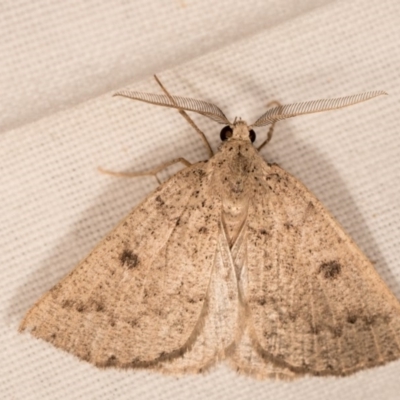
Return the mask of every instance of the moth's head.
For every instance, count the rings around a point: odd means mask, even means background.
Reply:
[[[256,134],[252,128],[248,126],[246,122],[240,119],[235,119],[233,124],[225,126],[220,133],[220,137],[222,141],[239,140],[249,142],[254,142],[256,138]]]

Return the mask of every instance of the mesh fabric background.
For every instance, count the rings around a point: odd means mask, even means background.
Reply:
[[[158,185],[154,178],[120,179],[99,174],[97,166],[117,171],[144,170],[181,155],[194,162],[206,158],[208,153],[198,137],[176,111],[110,96],[117,89],[128,85],[138,90],[160,92],[150,75],[157,73],[171,93],[210,101],[218,105],[231,120],[237,115],[250,122],[263,113],[269,100],[278,100],[284,103],[342,96],[381,88],[391,95],[340,111],[300,117],[277,124],[274,139],[262,153],[268,161],[278,163],[308,186],[333,214],[371,260],[392,291],[400,299],[400,169],[398,124],[400,43],[400,4],[395,1],[273,1],[191,1],[149,2],[141,0],[133,2],[72,1],[61,3],[51,2],[3,1],[0,7],[0,94],[0,189],[1,193],[0,210],[0,391],[5,399],[167,399],[390,399],[400,398],[400,361],[345,378],[304,378],[294,382],[258,381],[239,375],[220,364],[204,376],[188,376],[179,379],[141,371],[99,370],[43,342],[17,332],[19,322],[30,306],[77,264],[116,223]],[[194,116],[216,150],[220,126],[200,116]],[[259,144],[267,129],[257,129]],[[169,168],[161,177],[165,179],[177,169]]]

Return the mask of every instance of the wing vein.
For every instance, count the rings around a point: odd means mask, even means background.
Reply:
[[[372,325],[370,324],[366,324],[372,335],[374,344],[378,355],[381,361],[384,360],[384,359],[380,350],[380,347],[377,340],[375,331],[374,330]],[[353,284],[352,287],[353,285],[354,290],[358,291],[359,294],[358,299],[359,297],[361,304],[362,302],[362,309],[370,316],[368,309],[364,300],[364,295],[362,291],[357,285]],[[360,277],[361,282],[363,282],[362,277],[362,275],[358,276]],[[351,279],[348,279],[348,282],[351,282]]]
[[[320,288],[326,302],[328,308],[331,314],[332,322],[335,327],[337,323],[337,321],[330,302],[325,290],[323,286],[320,282],[318,278],[316,280]],[[342,354],[342,346],[339,337],[335,336],[335,344],[339,354]],[[343,370],[344,369],[342,360],[340,357],[338,358],[341,370]]]
[[[306,274],[307,278],[307,280],[310,292],[308,298],[309,298],[309,302],[311,314],[311,318],[313,331],[315,331],[316,327],[315,318],[314,302],[313,291],[313,287],[311,279],[310,281],[310,276],[309,269]],[[316,336],[317,335],[313,334],[313,350],[314,356],[318,357],[317,340]]]

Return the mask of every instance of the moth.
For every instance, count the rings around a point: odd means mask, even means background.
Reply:
[[[261,379],[272,377],[290,379],[303,375],[347,375],[362,369],[384,364],[400,357],[400,304],[378,275],[371,263],[318,200],[306,187],[278,165],[265,162],[258,152],[272,137],[272,129],[258,150],[253,145],[255,134],[253,128],[274,124],[278,121],[295,116],[345,107],[386,93],[378,91],[340,98],[271,107],[251,125],[238,118],[231,122],[217,106],[208,102],[170,95],[161,84],[164,95],[122,90],[116,95],[177,109],[193,125],[185,110],[199,113],[223,125],[219,150],[207,160],[192,164],[178,158],[187,166],[160,186],[139,205],[68,275],[40,299],[28,312],[19,328],[99,367],[142,368],[173,374],[197,373],[207,370],[219,361],[225,361],[237,371]]]

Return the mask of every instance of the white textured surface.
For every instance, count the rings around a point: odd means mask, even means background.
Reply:
[[[31,337],[17,333],[18,322],[36,299],[76,265],[98,241],[157,184],[153,178],[128,180],[99,175],[97,165],[114,170],[143,170],[180,155],[194,161],[207,157],[203,144],[176,111],[111,97],[112,92],[128,84],[139,90],[160,91],[149,75],[157,72],[171,93],[212,101],[230,118],[239,115],[250,122],[262,114],[268,102],[275,99],[288,103],[382,89],[391,95],[346,110],[295,118],[278,124],[273,140],[263,152],[267,160],[276,162],[303,181],[337,218],[376,265],[376,269],[400,299],[400,137],[398,130],[400,91],[398,68],[400,61],[400,6],[397,2],[329,1],[237,1],[103,2],[2,2],[0,32],[0,131],[0,244],[0,391],[4,399],[165,399],[391,399],[400,398],[400,362],[345,378],[305,378],[292,383],[260,382],[240,376],[221,365],[206,375],[176,379],[146,372],[99,370]],[[217,148],[220,126],[199,116],[194,117]],[[259,141],[267,129],[257,129]]]

